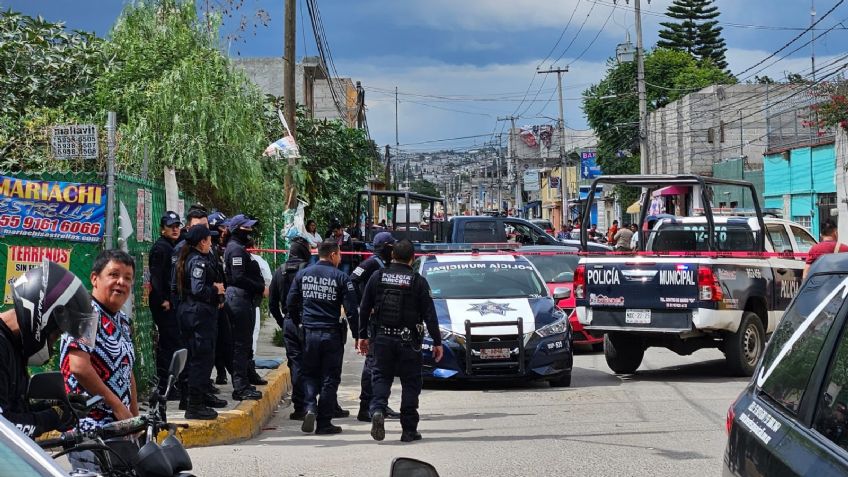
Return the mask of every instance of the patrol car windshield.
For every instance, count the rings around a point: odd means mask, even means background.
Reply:
[[[555,254],[549,251],[548,253],[532,254],[524,255],[528,260],[533,263],[546,283],[560,283],[573,281],[573,273],[581,257],[575,254]]]
[[[431,288],[433,298],[440,299],[487,298],[533,298],[547,296],[547,291],[545,285],[529,263],[524,262],[486,261],[436,262],[424,263],[422,274],[427,280]]]

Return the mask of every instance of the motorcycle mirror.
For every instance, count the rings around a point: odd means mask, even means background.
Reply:
[[[35,374],[31,377],[28,389],[28,398],[38,400],[57,400],[64,401],[67,397],[63,375],[59,372],[47,372]]]
[[[394,458],[392,463],[390,477],[439,477],[439,475],[435,468],[430,464],[419,460],[404,457]]]
[[[183,370],[187,360],[187,355],[188,353],[186,349],[179,349],[173,354],[169,369],[169,373],[175,377],[179,376],[179,375]]]

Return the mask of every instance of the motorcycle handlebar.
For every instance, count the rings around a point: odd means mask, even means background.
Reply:
[[[47,439],[36,442],[43,449],[48,449],[58,447],[62,447],[68,444],[76,441],[76,433],[73,429],[60,434],[60,437],[56,438]]]
[[[131,418],[112,422],[104,425],[98,432],[99,436],[106,438],[123,436],[139,432],[145,429],[148,424],[147,416],[141,415]]]

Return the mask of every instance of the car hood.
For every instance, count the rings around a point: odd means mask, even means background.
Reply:
[[[440,327],[459,334],[466,334],[465,321],[468,320],[472,323],[482,323],[512,321],[522,318],[524,334],[545,326],[555,321],[553,300],[549,297],[537,298],[485,298],[463,299],[435,299],[434,301]],[[477,333],[490,335],[516,334],[516,326],[493,326],[478,329]]]

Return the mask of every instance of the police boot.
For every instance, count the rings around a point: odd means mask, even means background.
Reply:
[[[384,413],[386,419],[399,419],[400,417],[400,413],[391,409],[390,407],[386,406]]]
[[[403,431],[400,440],[403,442],[411,442],[421,440],[423,436],[419,432],[415,431]]]
[[[209,393],[204,393],[203,404],[211,408],[223,408],[227,406],[227,401],[219,398],[213,394]]]
[[[370,434],[374,440],[381,441],[385,438],[384,416],[382,411],[377,411],[372,414],[372,426]]]
[[[202,393],[193,393],[189,396],[188,405],[185,414],[185,419],[212,420],[217,418],[218,414],[215,410],[204,405],[204,397]]]
[[[361,402],[360,405],[359,411],[357,415],[357,420],[361,422],[371,422],[371,417],[369,411],[369,407],[367,403]]]
[[[334,418],[346,418],[350,416],[350,411],[346,410],[342,408],[337,404],[335,409],[334,412]]]
[[[255,361],[252,360],[250,366],[248,379],[250,384],[255,386],[258,385],[267,385],[268,381],[264,379],[256,372],[255,367]]]
[[[251,388],[247,388],[237,391],[233,391],[232,398],[239,401],[246,400],[260,400],[262,397],[262,392]]]
[[[325,435],[338,434],[342,432],[342,427],[331,424],[323,427],[318,427],[315,432],[316,435]]]

